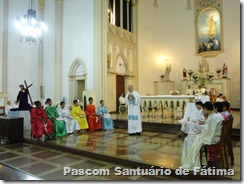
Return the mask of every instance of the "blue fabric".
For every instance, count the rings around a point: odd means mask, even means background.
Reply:
[[[113,119],[111,115],[110,118],[110,119],[104,117],[104,114],[109,112],[108,111],[106,108],[107,107],[102,106],[99,106],[98,109],[98,114],[101,115],[102,121],[102,125],[103,129],[107,130],[108,129],[114,129]]]
[[[135,105],[135,99],[129,99],[129,105]]]
[[[138,120],[138,116],[130,115],[128,115],[128,119],[131,120]]]

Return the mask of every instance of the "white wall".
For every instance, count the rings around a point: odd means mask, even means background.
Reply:
[[[186,8],[186,1],[176,0],[158,0],[159,7],[155,8],[153,5],[154,1],[140,0],[138,3],[138,53],[139,75],[139,91],[142,95],[149,94],[153,94],[153,81],[157,81],[160,80],[160,75],[165,73],[165,63],[159,60],[160,57],[172,57],[171,63],[172,71],[170,75],[171,80],[175,81],[175,88],[180,89],[182,77],[182,72],[183,68],[190,69],[197,72],[198,63],[201,59],[200,56],[195,56],[196,49],[195,46],[195,34],[194,9],[188,10]],[[235,0],[231,1],[223,1],[223,15],[224,50],[225,52],[214,58],[208,58],[210,69],[216,76],[215,68],[222,67],[223,63],[226,63],[229,68],[229,73],[228,75],[231,79],[231,103],[233,108],[239,108],[238,98],[240,97],[240,17],[240,1]],[[193,1],[191,1],[193,8],[194,6]]]
[[[86,83],[86,90],[90,91],[94,90],[94,34],[94,3],[92,0],[86,1],[88,0],[70,0],[68,1],[64,1],[63,16],[63,40],[62,55],[63,61],[62,59],[63,65],[63,96],[68,98],[68,73],[71,66],[74,61],[79,57],[85,62],[88,73]],[[73,99],[70,100],[73,101]]]
[[[24,0],[20,1],[10,0],[9,2],[8,37],[8,51],[7,55],[8,59],[7,63],[8,67],[7,74],[8,72],[7,86],[7,90],[9,93],[9,100],[13,101],[15,100],[19,90],[19,84],[24,84],[24,80],[26,80],[28,84],[33,83],[33,87],[29,88],[33,99],[36,99],[38,94],[37,91],[38,87],[37,86],[38,78],[37,72],[38,74],[38,69],[37,65],[38,61],[38,45],[29,45],[26,43],[20,43],[19,40],[20,36],[18,30],[14,27],[14,22],[17,16],[21,17],[28,12],[27,11],[29,0]],[[38,8],[38,6],[35,7]]]

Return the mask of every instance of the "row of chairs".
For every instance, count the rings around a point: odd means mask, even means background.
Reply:
[[[222,129],[221,133],[220,140],[217,144],[211,145],[204,145],[200,150],[200,162],[202,166],[202,156],[204,152],[205,154],[206,162],[208,162],[208,151],[210,146],[212,146],[219,150],[220,165],[221,169],[229,169],[229,158],[230,160],[230,164],[233,165],[234,165],[234,157],[231,139],[231,135],[233,123],[233,117],[229,115],[228,120],[224,120],[222,124]]]

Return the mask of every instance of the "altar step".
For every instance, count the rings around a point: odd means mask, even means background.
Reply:
[[[155,132],[160,133],[166,133],[173,134],[177,135],[181,129],[181,125],[179,124],[160,123],[149,122],[142,122],[142,127],[143,131]],[[124,129],[128,129],[128,121],[126,120],[114,120],[114,127],[117,128]],[[232,140],[240,141],[240,129],[232,129]]]

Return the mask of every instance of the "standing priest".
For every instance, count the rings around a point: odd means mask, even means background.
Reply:
[[[142,131],[141,113],[140,106],[141,102],[141,98],[139,93],[135,91],[134,90],[132,85],[129,85],[128,88],[128,92],[125,97],[126,103],[128,106],[128,131],[129,135],[140,135]]]

